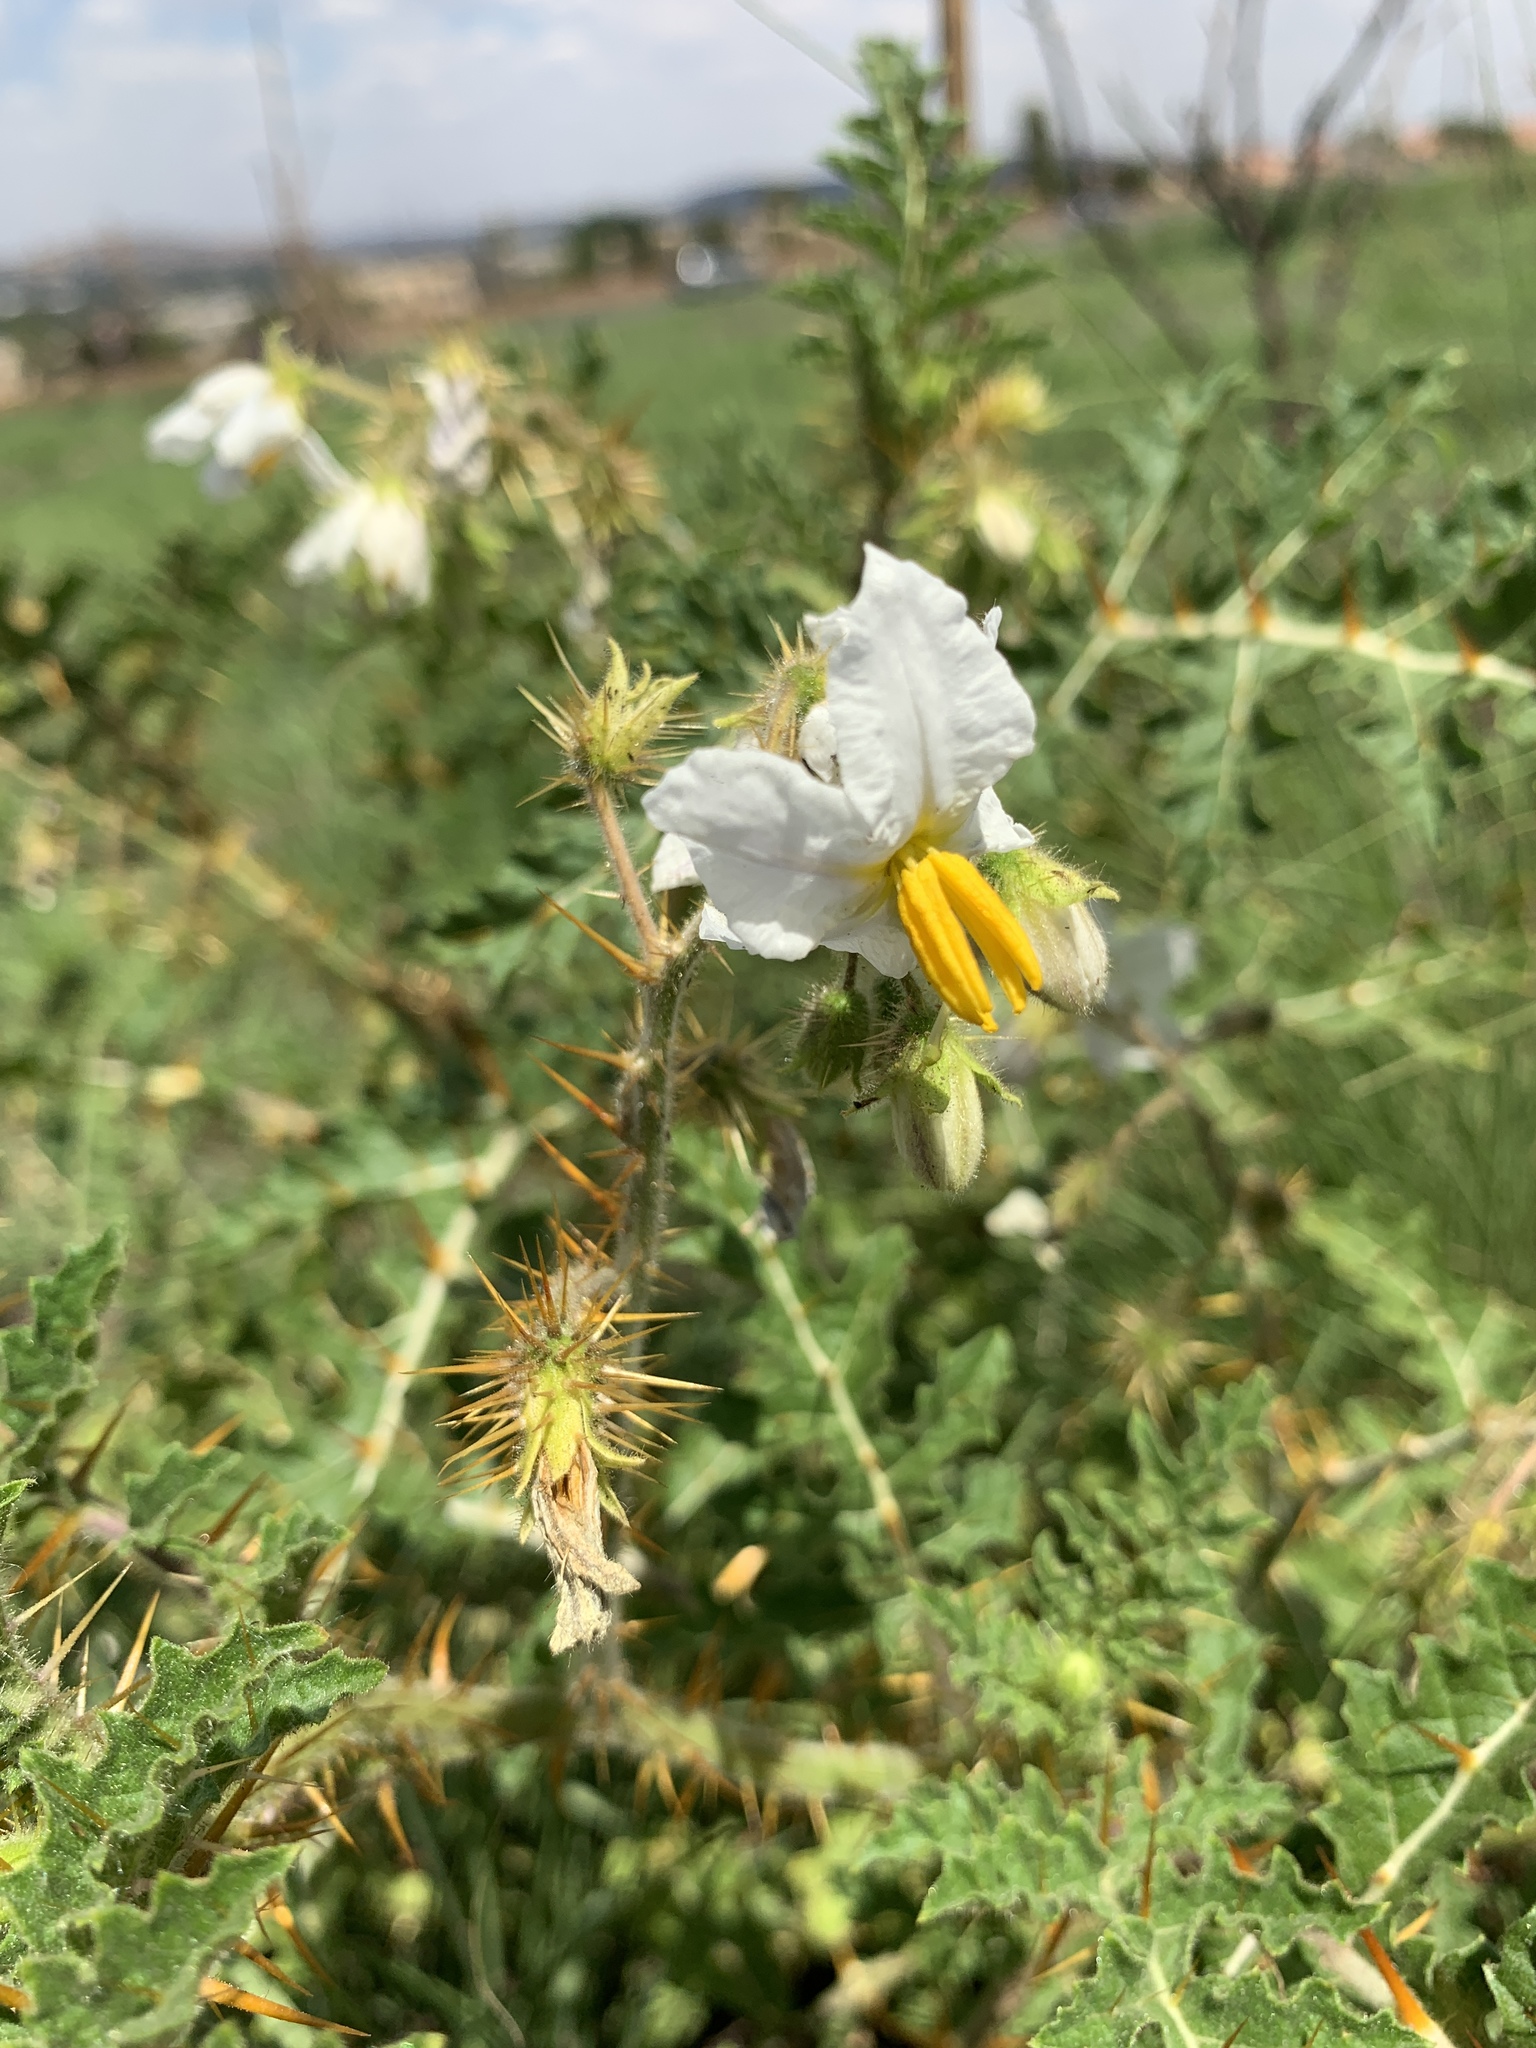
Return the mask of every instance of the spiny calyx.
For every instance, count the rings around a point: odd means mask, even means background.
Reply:
[[[693,1390],[647,1372],[634,1356],[633,1345],[664,1321],[629,1313],[625,1283],[596,1246],[561,1228],[553,1268],[541,1257],[520,1266],[526,1291],[511,1301],[486,1281],[498,1309],[500,1345],[448,1371],[476,1375],[479,1381],[448,1418],[468,1439],[450,1461],[475,1487],[507,1482],[524,1505],[524,1527],[536,1531],[550,1558],[560,1601],[550,1647],[557,1652],[600,1640],[611,1624],[610,1599],[638,1591],[638,1580],[604,1551],[602,1509],[622,1523],[628,1518],[606,1474],[642,1466],[666,1436],[653,1417],[676,1415],[676,1403],[653,1398],[659,1389]]]

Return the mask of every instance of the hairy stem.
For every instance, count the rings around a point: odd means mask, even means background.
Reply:
[[[374,1490],[399,1431],[408,1379],[419,1369],[445,1305],[451,1283],[462,1271],[478,1220],[480,1203],[503,1181],[527,1143],[527,1135],[519,1126],[507,1125],[477,1161],[474,1181],[465,1187],[466,1197],[433,1247],[425,1274],[405,1324],[400,1344],[385,1352],[385,1375],[375,1419],[364,1444],[351,1489],[353,1500],[366,1500]]]
[[[681,1004],[704,947],[698,935],[698,912],[663,952],[655,979],[642,990],[640,1028],[620,1090],[619,1113],[623,1140],[634,1156],[635,1166],[624,1187],[624,1205],[619,1227],[617,1256],[620,1269],[630,1276],[631,1308],[641,1310],[659,1254],[667,1213],[672,1122],[676,1090],[675,1039]]]
[[[784,1312],[800,1352],[827,1393],[834,1414],[867,1481],[878,1520],[906,1568],[915,1575],[921,1575],[900,1504],[850,1394],[840,1358],[831,1357],[818,1340],[777,1244],[743,1218],[737,1221],[752,1246],[764,1284]]]
[[[593,783],[587,791],[588,800],[601,829],[609,861],[617,881],[624,906],[634,926],[647,962],[654,962],[663,950],[658,927],[624,835],[612,791],[601,783]]]

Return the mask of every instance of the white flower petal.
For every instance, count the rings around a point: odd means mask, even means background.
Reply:
[[[419,507],[395,491],[368,492],[354,546],[368,576],[380,590],[418,604],[430,596],[432,561],[425,519]]]
[[[838,780],[837,743],[831,715],[824,701],[811,706],[802,723],[799,738],[799,757],[816,777],[825,784]]]
[[[651,863],[651,887],[657,892],[697,885],[699,880],[692,855],[685,841],[675,833],[666,833],[661,838]]]
[[[872,861],[868,838],[842,791],[819,783],[796,763],[765,753],[711,747],[696,752],[666,775],[644,800],[645,814],[657,829],[678,833],[688,844],[701,883],[748,950],[773,958],[799,959],[821,942],[824,933],[856,921],[862,904],[877,902],[882,879],[878,855]]]
[[[228,502],[242,495],[248,490],[250,481],[248,474],[244,469],[227,467],[214,458],[210,458],[203,467],[200,478],[201,489],[206,497],[215,502]]]
[[[916,969],[916,958],[893,903],[887,902],[872,916],[864,916],[843,929],[829,932],[822,942],[833,950],[858,953],[881,975],[897,980]]]
[[[997,647],[1002,615],[1002,606],[994,605],[984,616],[981,622],[982,630],[993,648]]]
[[[294,445],[293,452],[296,463],[308,484],[322,497],[333,497],[345,491],[353,480],[320,436],[309,428]]]
[[[342,574],[355,550],[359,528],[366,509],[363,488],[355,486],[346,496],[327,510],[304,531],[290,549],[285,559],[286,572],[292,581],[303,584]]]
[[[971,857],[984,853],[1011,851],[1035,844],[1034,834],[1010,817],[993,789],[983,791],[970,815],[947,842],[949,850]]]
[[[259,398],[271,392],[274,382],[271,372],[264,365],[251,362],[230,362],[217,367],[194,382],[187,393],[187,402],[201,407],[220,421],[237,407],[253,398]]]
[[[160,414],[147,426],[145,438],[146,448],[151,459],[186,464],[197,460],[204,454],[216,424],[214,417],[203,407],[187,398]]]
[[[706,902],[700,913],[699,936],[703,942],[713,944],[722,944],[733,950],[744,950],[743,942],[732,929],[729,923],[714,904]]]
[[[253,395],[232,409],[213,437],[213,453],[222,466],[249,470],[264,459],[283,453],[304,435],[304,421],[294,401],[272,390]]]
[[[841,781],[876,844],[894,850],[919,827],[950,828],[1033,743],[1034,715],[1030,701],[980,627],[968,617],[964,598],[926,570],[868,546],[863,580],[855,603],[817,624],[818,642],[829,646],[827,703],[837,736]]]

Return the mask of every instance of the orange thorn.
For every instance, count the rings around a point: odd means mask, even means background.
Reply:
[[[237,1412],[217,1425],[193,1446],[190,1454],[195,1457],[203,1457],[225,1441],[244,1421],[243,1414]]]
[[[452,1601],[439,1622],[433,1637],[429,1663],[429,1682],[435,1687],[446,1690],[452,1686],[452,1671],[450,1657],[450,1641],[453,1630],[465,1604],[464,1596],[458,1595]]]
[[[1231,1841],[1225,1842],[1234,1868],[1242,1876],[1260,1878],[1263,1874],[1262,1868],[1263,1860],[1277,1845],[1278,1838],[1271,1838],[1264,1841],[1244,1846]]]
[[[1343,586],[1341,597],[1342,620],[1346,645],[1353,646],[1358,639],[1362,630],[1362,621],[1356,602],[1352,586],[1346,581]]]
[[[78,1496],[82,1495],[96,1463],[112,1437],[139,1388],[136,1384],[122,1399],[71,1476],[69,1483],[72,1491]]]
[[[610,1215],[615,1214],[617,1206],[610,1194],[601,1188],[563,1155],[553,1143],[540,1133],[534,1133],[535,1141],[557,1167],[578,1187]]]
[[[158,1588],[152,1596],[141,1622],[134,1642],[119,1678],[118,1688],[108,1706],[108,1710],[119,1709],[135,1688],[140,1664],[160,1597]]]
[[[275,1963],[252,1945],[240,1938],[231,1943],[234,1951],[274,1980],[281,1983],[301,1999],[306,1995],[304,1989]]]
[[[267,1908],[293,1944],[309,1969],[327,1985],[336,1988],[336,1980],[325,1970],[299,1930],[292,1911],[280,1894],[270,1900]]]
[[[75,1511],[61,1519],[14,1579],[9,1589],[10,1594],[18,1592],[42,1569],[62,1543],[72,1536],[83,1518],[83,1511]]]
[[[581,1106],[585,1109],[607,1129],[617,1135],[621,1128],[617,1118],[602,1108],[583,1091],[541,1060],[534,1058],[533,1063]]]
[[[198,1986],[199,1996],[212,2005],[229,2007],[235,2010],[277,2019],[319,2031],[332,2031],[363,2040],[369,2037],[361,2030],[305,2014],[293,2008],[242,1990],[210,1975],[201,1979]]]
[[[1456,639],[1464,671],[1471,675],[1477,675],[1480,665],[1481,653],[1459,622],[1451,620],[1452,630]]]
[[[630,1066],[629,1056],[599,1049],[583,1048],[575,1045],[538,1037],[535,1041],[574,1056],[600,1062],[622,1071]]]
[[[1455,1756],[1462,1771],[1471,1771],[1478,1767],[1475,1751],[1466,1745],[1417,1723],[1411,1724],[1418,1733],[1437,1746]]]
[[[341,1819],[333,1801],[329,1800],[317,1784],[306,1782],[301,1789],[310,1802],[341,1838],[355,1853],[359,1853],[356,1842]]]
[[[1112,628],[1118,628],[1124,617],[1123,606],[1109,598],[1107,589],[1091,566],[1086,572],[1101,620]]]
[[[594,942],[633,978],[639,981],[652,980],[651,972],[645,965],[546,894],[543,899],[547,906]]]
[[[266,1484],[268,1475],[263,1473],[253,1480],[212,1528],[199,1539],[206,1546],[210,1546],[222,1539],[251,1498]]]
[[[1422,2036],[1427,2036],[1436,2031],[1433,2021],[1403,1977],[1385,1948],[1372,1929],[1361,1929],[1361,1937],[1376,1967],[1391,1991],[1397,2018],[1401,2023]]]
[[[419,1864],[406,1835],[400,1818],[397,1800],[392,1781],[387,1778],[381,1780],[375,1791],[375,1802],[399,1854],[404,1867],[411,1870],[419,1869]]]
[[[1140,1900],[1140,1917],[1147,1921],[1151,1917],[1153,1869],[1156,1849],[1157,1816],[1154,1811],[1150,1820],[1147,1850],[1142,1873]]]

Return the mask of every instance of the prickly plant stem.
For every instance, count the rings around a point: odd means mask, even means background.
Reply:
[[[753,1249],[763,1281],[785,1315],[801,1354],[827,1393],[834,1414],[867,1481],[878,1520],[907,1570],[921,1576],[900,1504],[850,1394],[840,1358],[830,1356],[817,1338],[778,1246],[743,1218],[740,1225]]]
[[[625,908],[634,926],[647,962],[653,963],[663,950],[660,932],[623,833],[612,791],[604,783],[594,782],[588,787],[587,796],[602,833],[609,861],[614,872]]]
[[[619,1112],[624,1140],[635,1158],[635,1167],[624,1185],[617,1249],[619,1268],[630,1276],[630,1308],[642,1310],[658,1257],[666,1220],[673,1110],[676,1090],[676,1030],[682,1002],[704,947],[698,935],[699,916],[697,912],[671,941],[658,940],[659,959],[654,979],[641,990],[639,1031],[620,1090]]]
[[[435,1242],[398,1346],[386,1352],[384,1378],[373,1426],[367,1435],[350,1490],[354,1501],[366,1500],[374,1490],[399,1431],[409,1379],[419,1369],[445,1305],[451,1284],[462,1272],[479,1216],[479,1204],[503,1181],[527,1143],[526,1131],[509,1124],[502,1129],[477,1162],[473,1183],[466,1185],[466,1199],[454,1212],[441,1237]]]
[[[483,1202],[508,1175],[526,1146],[528,1135],[523,1126],[506,1123],[463,1178],[465,1199],[454,1212],[440,1238],[436,1240],[397,1345],[385,1350],[383,1376],[373,1423],[364,1439],[350,1490],[353,1503],[364,1509],[377,1485],[399,1433],[410,1379],[420,1368],[444,1308],[452,1282],[463,1271]],[[352,1535],[327,1557],[310,1589],[305,1609],[316,1615],[347,1575],[357,1522]]]

